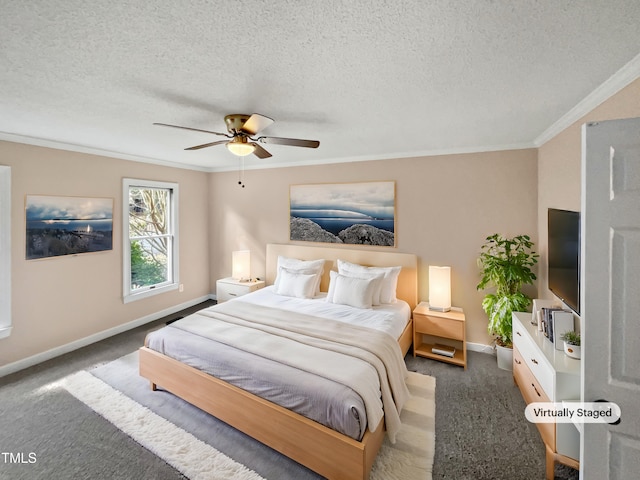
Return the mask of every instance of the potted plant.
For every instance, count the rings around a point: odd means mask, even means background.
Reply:
[[[508,370],[512,370],[512,312],[525,311],[531,302],[531,298],[521,291],[523,285],[532,284],[537,277],[531,269],[537,262],[538,256],[532,249],[533,243],[528,235],[519,235],[512,238],[506,238],[499,234],[495,234],[488,237],[482,246],[478,262],[481,272],[481,280],[477,286],[478,290],[490,288],[495,288],[495,293],[489,293],[483,298],[482,307],[489,318],[488,329],[489,334],[495,337],[498,354],[498,367]]]
[[[572,358],[581,359],[581,338],[580,333],[573,331],[569,331],[562,334],[560,338],[564,341],[564,351],[566,355]]]

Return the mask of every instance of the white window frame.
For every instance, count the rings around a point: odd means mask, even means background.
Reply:
[[[123,178],[123,185],[123,262],[123,302],[127,303],[174,290],[179,289],[179,247],[178,210],[179,188],[177,183],[153,181],[137,179]],[[129,218],[129,192],[131,187],[169,189],[170,193],[169,200],[170,204],[169,213],[169,234],[172,238],[171,243],[172,247],[168,255],[167,264],[169,280],[162,283],[137,289],[132,292],[131,285],[131,252]]]
[[[11,167],[7,166],[0,166],[0,339],[5,338],[10,336],[12,328],[11,303],[11,197]]]

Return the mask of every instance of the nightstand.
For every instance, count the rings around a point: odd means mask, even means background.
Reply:
[[[461,366],[466,369],[467,364],[465,316],[462,309],[453,307],[449,312],[442,312],[429,310],[429,303],[422,302],[413,310],[413,356],[417,355]],[[444,340],[443,345],[455,347],[455,352],[452,357],[435,353],[431,351],[440,340]]]
[[[216,285],[216,291],[217,303],[221,303],[230,299],[250,293],[264,287],[265,286],[265,282],[261,280],[239,281],[229,277],[227,278],[217,280]]]

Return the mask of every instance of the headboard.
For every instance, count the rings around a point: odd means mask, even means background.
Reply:
[[[378,266],[383,267],[398,266],[402,267],[398,280],[398,284],[396,293],[397,297],[407,302],[412,310],[416,307],[418,291],[417,280],[417,256],[413,254],[370,250],[316,246],[277,244],[267,244],[266,253],[266,285],[273,285],[277,272],[277,262],[278,256],[282,256],[304,260],[325,259],[325,267],[320,286],[320,290],[326,292],[329,285],[330,270],[337,270],[337,259],[368,266]]]

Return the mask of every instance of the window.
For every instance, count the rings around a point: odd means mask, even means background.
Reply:
[[[123,269],[124,273],[123,298],[125,303],[178,288],[178,185],[174,183],[159,182],[129,179],[123,179]]]

